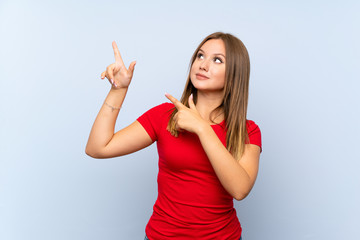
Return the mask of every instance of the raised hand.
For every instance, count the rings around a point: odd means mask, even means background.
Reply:
[[[125,66],[115,41],[114,42],[113,40],[112,45],[114,52],[115,59],[115,63],[110,64],[106,69],[101,75],[101,79],[107,78],[112,85],[112,88],[127,88],[129,85],[131,81],[133,74],[136,61],[131,62],[129,67],[128,70]]]
[[[209,125],[201,116],[199,112],[198,112],[194,103],[192,94],[190,95],[189,100],[189,108],[184,105],[170,94],[165,94],[166,97],[174,104],[178,111],[173,118],[176,124],[176,127],[178,131],[180,131],[185,130],[193,133],[198,134],[199,131],[203,129],[204,126],[209,126]]]

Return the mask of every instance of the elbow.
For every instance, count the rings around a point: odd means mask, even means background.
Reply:
[[[87,145],[85,148],[85,151],[86,155],[90,156],[91,157],[95,157],[93,156],[94,154],[91,148]]]
[[[246,184],[239,185],[234,189],[233,190],[231,195],[232,195],[235,200],[240,201],[244,199],[248,196],[252,189],[255,181],[251,181]]]
[[[246,189],[234,191],[233,195],[232,193],[233,198],[237,200],[238,201],[240,201],[246,198],[249,194],[252,188],[247,188],[249,189]]]
[[[105,159],[115,157],[114,155],[109,153],[106,148],[100,148],[88,147],[88,145],[85,149],[85,153],[89,156],[96,159]],[[116,155],[119,156],[121,155]]]
[[[96,155],[91,151],[87,149],[85,149],[85,151],[86,155],[87,155],[91,157],[96,158]]]
[[[236,193],[233,195],[234,196],[232,197],[238,201],[240,201],[244,199],[248,196],[249,193]]]
[[[99,152],[95,151],[87,146],[85,149],[85,153],[89,156],[96,159],[100,159],[103,158]]]

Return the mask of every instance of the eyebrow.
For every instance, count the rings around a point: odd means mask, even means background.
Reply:
[[[220,53],[214,53],[214,55],[220,55],[224,57],[225,58],[226,58],[224,54]],[[199,53],[200,51],[204,53],[205,53],[205,51],[201,49],[199,49]]]

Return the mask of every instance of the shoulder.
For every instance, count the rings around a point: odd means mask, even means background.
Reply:
[[[259,127],[254,121],[250,120],[247,120],[246,123],[247,133],[248,131],[249,142],[247,143],[258,145],[261,149],[262,151],[262,147],[261,132]]]
[[[166,111],[175,108],[175,105],[172,103],[164,102],[166,103],[163,103],[157,106],[156,107]]]
[[[161,104],[160,104],[148,110],[147,112],[151,114],[162,115],[168,112],[173,112],[171,111],[175,108],[174,104],[166,102]]]
[[[147,111],[141,116],[139,117],[141,118],[139,119],[147,117],[145,118],[157,119],[157,120],[165,116],[170,116],[171,113],[174,108],[174,105],[171,103],[163,103],[153,107]]]
[[[149,135],[153,141],[157,141],[160,131],[166,126],[169,119],[174,108],[174,105],[170,103],[163,103],[152,108],[147,111],[136,120],[142,125]]]
[[[252,120],[246,120],[246,127],[249,133],[254,130],[258,129],[260,132],[260,129],[258,125]]]

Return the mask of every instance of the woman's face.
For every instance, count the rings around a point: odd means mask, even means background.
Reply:
[[[220,39],[211,39],[204,43],[201,47],[197,54],[196,58],[191,67],[190,76],[191,81],[195,88],[199,91],[209,92],[216,91],[222,91],[224,87],[225,83],[225,55],[226,51],[224,42]]]

